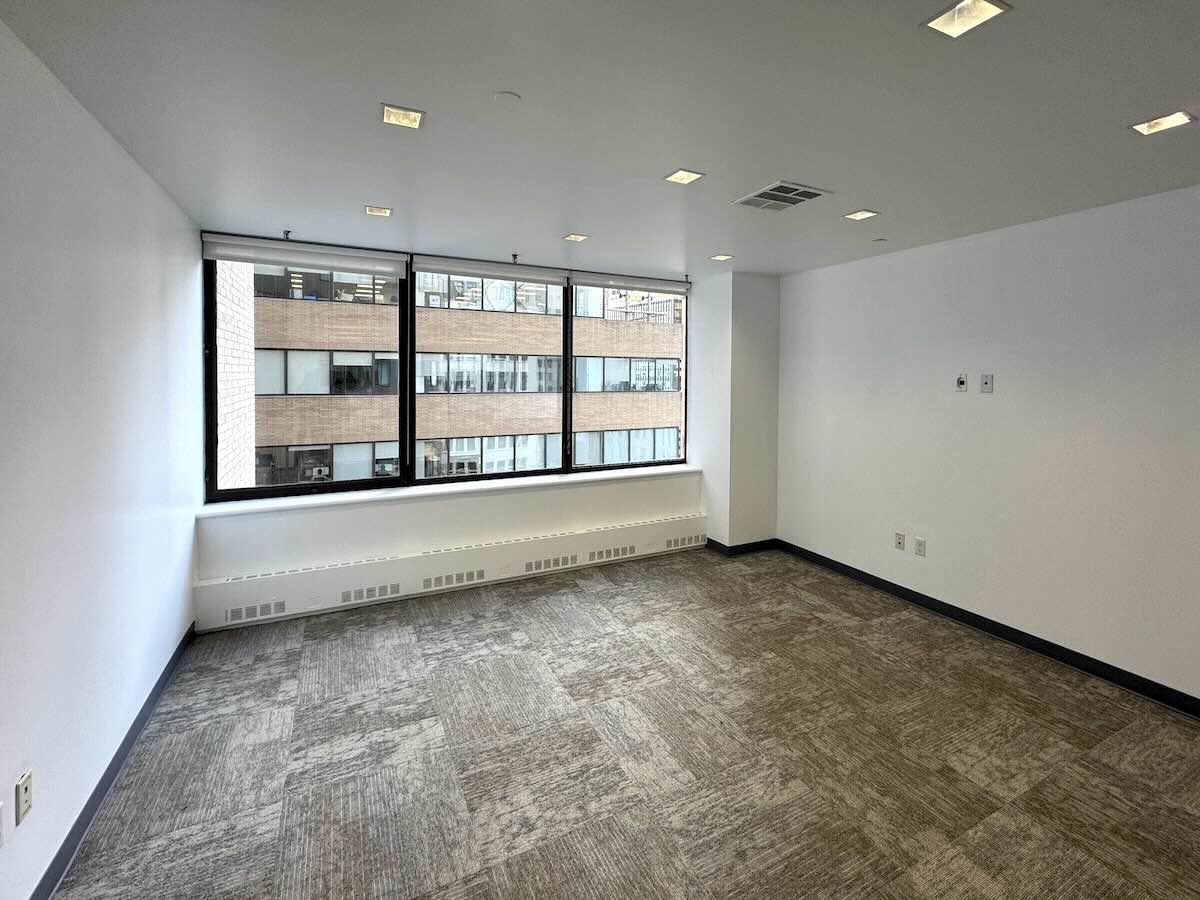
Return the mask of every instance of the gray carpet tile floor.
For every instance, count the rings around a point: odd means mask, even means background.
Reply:
[[[888,900],[1141,900],[1200,897],[1200,723],[1090,677],[926,612],[781,552],[765,552],[732,559],[697,550],[197,637],[192,644],[89,831],[57,895],[61,900],[162,898],[464,900],[634,900],[638,898],[884,898]]]

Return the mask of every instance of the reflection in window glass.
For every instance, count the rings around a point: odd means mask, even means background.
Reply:
[[[480,473],[480,438],[475,437],[467,438],[454,438],[449,441],[449,464],[448,475],[455,476],[475,475]]]
[[[373,469],[373,443],[354,443],[352,444],[336,444],[333,448],[333,467],[332,476],[334,480],[340,481],[371,478]]]
[[[449,357],[449,390],[453,393],[472,393],[480,391],[480,355],[451,353]]]
[[[263,350],[255,350],[255,393],[260,395],[269,394],[283,394],[285,390],[285,377],[284,373],[285,359],[285,350]]]
[[[681,455],[679,445],[679,428],[655,428],[655,460],[664,460],[678,459]]]
[[[480,277],[449,275],[449,304],[451,308],[472,309],[482,309],[482,283]]]
[[[514,436],[483,437],[483,449],[484,473],[490,473],[509,472],[514,470]]]
[[[626,358],[604,358],[604,391],[628,391],[630,386],[630,360]]]
[[[574,435],[574,462],[576,466],[585,466],[600,465],[602,460],[602,432],[581,432]]]
[[[447,358],[445,354],[418,353],[416,357],[416,384],[415,389],[417,393],[445,393],[448,389],[448,369]]]
[[[557,393],[561,391],[561,357],[539,356],[517,356],[516,361],[516,390],[520,392],[546,392]]]
[[[575,315],[580,317],[603,318],[604,312],[603,289],[598,287],[580,286],[575,288]]]
[[[534,283],[516,283],[516,311],[523,313],[534,313],[545,314],[547,310],[547,285]],[[561,299],[561,286],[558,293]]]
[[[631,368],[630,389],[636,391],[656,390],[656,361],[652,359],[631,359]]]
[[[576,357],[575,388],[576,392],[598,392],[604,390],[604,360],[599,357]]]
[[[374,447],[374,477],[389,477],[398,475],[400,470],[399,447],[399,441],[375,442]]]
[[[415,302],[417,306],[444,308],[448,306],[448,276],[444,274],[417,272],[416,277],[416,295]]]
[[[645,462],[654,461],[655,429],[634,429],[629,431],[629,462]]]
[[[545,448],[545,435],[541,434],[516,436],[516,471],[532,470],[546,469]]]
[[[491,393],[513,391],[515,382],[514,357],[510,355],[485,354],[482,358],[483,374],[483,391]]]
[[[603,461],[605,465],[625,463],[629,462],[629,432],[624,430],[604,431],[603,442]]]
[[[514,283],[510,281],[505,281],[485,279],[483,283],[483,309],[493,311],[514,312]]]
[[[447,471],[447,440],[421,440],[416,442],[415,454],[416,464],[416,479],[425,479],[446,477]]]
[[[328,394],[330,390],[330,353],[325,351],[292,350],[287,353],[287,385],[289,394]]]

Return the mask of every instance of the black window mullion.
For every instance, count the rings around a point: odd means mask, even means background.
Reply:
[[[407,288],[407,309],[404,314],[398,316],[398,344],[400,360],[404,360],[407,364],[398,363],[398,390],[403,399],[398,408],[399,465],[403,484],[415,484],[417,463],[415,450],[416,408],[415,388],[416,380],[415,327],[416,309],[416,278],[411,255],[406,266]]]
[[[574,449],[572,441],[574,376],[573,329],[575,306],[574,287],[569,276],[564,282],[562,307],[563,327],[562,360],[561,370],[562,394],[562,429],[560,437],[560,466],[562,472],[574,472]],[[547,295],[547,311],[549,301]]]

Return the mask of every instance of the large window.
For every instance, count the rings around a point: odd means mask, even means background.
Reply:
[[[642,464],[682,459],[685,406],[684,381],[686,298],[680,293],[581,284],[574,286],[573,350],[574,391],[572,397],[573,460],[575,468]]]
[[[212,500],[562,471],[594,467],[661,464],[683,458],[686,296],[610,277],[595,285],[566,271],[409,256],[404,254],[205,234],[206,380],[208,395],[208,498]]]

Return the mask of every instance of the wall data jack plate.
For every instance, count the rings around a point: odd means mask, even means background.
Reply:
[[[955,383],[957,392],[966,392],[968,389],[968,383],[969,379],[967,373],[962,373],[958,375]]]
[[[981,375],[980,389],[981,393],[987,393],[989,394],[994,392],[994,375],[989,373]]]
[[[906,536],[904,532],[894,532],[894,549],[904,552],[906,543]]]
[[[32,810],[32,771],[30,770],[22,774],[15,784],[15,823],[18,827]]]

